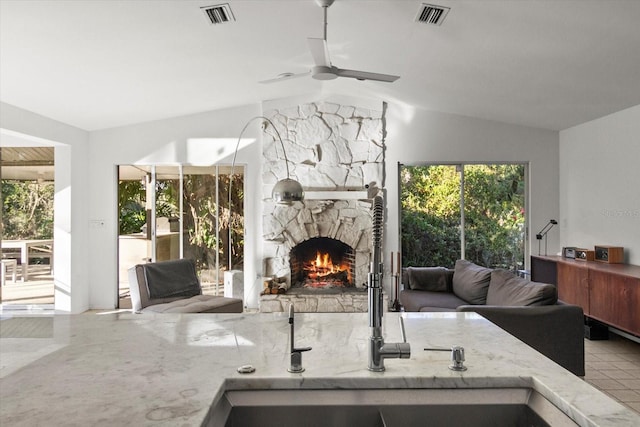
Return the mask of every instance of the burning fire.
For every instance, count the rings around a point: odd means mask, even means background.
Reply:
[[[347,281],[350,282],[350,273],[348,264],[344,263],[340,265],[334,264],[333,263],[328,253],[322,253],[317,250],[316,259],[306,262],[304,266],[304,270],[307,271],[307,277],[312,280],[323,280],[327,278],[333,278],[337,279],[341,276],[340,273],[345,272]]]

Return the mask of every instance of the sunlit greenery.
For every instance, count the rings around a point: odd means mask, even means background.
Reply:
[[[232,213],[230,222],[229,199],[229,175],[218,175],[217,182],[214,174],[189,174],[184,176],[183,227],[186,235],[185,242],[185,257],[195,259],[199,267],[211,266],[215,265],[217,255],[224,266],[228,266],[229,238],[229,225],[231,221],[232,231],[231,235],[232,243],[231,248],[232,268],[241,268],[243,262],[244,228],[243,205],[243,175],[234,174],[232,189]],[[121,235],[140,232],[146,221],[145,201],[146,197],[145,186],[141,181],[119,181],[119,222]],[[165,217],[170,218],[179,216],[179,180],[156,180],[156,217]],[[216,204],[216,190],[218,195]],[[216,224],[216,215],[219,220]]]
[[[231,225],[231,250],[232,268],[241,268],[243,262],[244,232],[243,202],[244,198],[243,187],[243,176],[234,174],[232,186],[231,210],[229,210],[229,175],[219,175],[217,184],[218,200],[216,205],[216,179],[214,175],[185,175],[184,180],[184,226],[189,236],[189,241],[194,258],[210,265],[215,263],[215,254],[217,250],[222,265],[228,266],[229,238],[229,229]],[[220,241],[216,240],[216,225],[218,229],[218,234]],[[216,224],[216,214],[218,218],[218,224]]]
[[[521,268],[524,260],[524,227],[525,223],[524,200],[524,165],[466,165],[464,187],[465,258],[486,267]],[[443,266],[452,267],[461,256],[460,174],[454,166],[437,165],[411,167],[403,166],[401,170],[402,240],[403,266]]]
[[[9,240],[38,239],[53,239],[53,219],[54,183],[50,182],[26,181],[2,180],[2,239]]]
[[[124,235],[139,232],[145,223],[145,206],[144,202],[145,196],[145,189],[143,184],[139,181],[119,181],[118,201],[119,223],[119,234]]]

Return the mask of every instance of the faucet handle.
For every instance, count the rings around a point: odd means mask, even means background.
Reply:
[[[302,365],[302,352],[309,351],[313,348],[309,347],[304,347],[302,348],[294,348],[290,355],[290,366],[288,369],[289,372],[294,373],[301,373],[306,369]]]

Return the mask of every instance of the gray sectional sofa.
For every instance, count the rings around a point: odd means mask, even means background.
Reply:
[[[584,376],[584,315],[581,307],[564,303],[557,299],[557,290],[554,285],[534,282],[521,278],[506,270],[485,268],[464,260],[458,260],[453,270],[442,267],[410,267],[403,270],[403,288],[399,294],[399,301],[405,311],[421,312],[444,311],[472,311],[478,313],[565,368],[579,376]]]

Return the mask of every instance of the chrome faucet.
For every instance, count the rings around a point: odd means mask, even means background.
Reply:
[[[406,342],[406,338],[403,319],[401,316],[400,321],[403,343],[385,343],[382,333],[383,299],[381,282],[382,278],[383,266],[381,262],[381,241],[383,218],[383,201],[381,196],[374,197],[373,214],[373,246],[372,261],[370,271],[368,275],[368,306],[369,324],[371,333],[369,343],[369,358],[368,369],[377,372],[385,371],[384,363],[384,359],[389,358],[410,358],[410,344]]]
[[[289,306],[289,319],[288,319],[290,326],[290,366],[288,369],[289,372],[294,373],[302,373],[305,369],[302,365],[302,352],[309,351],[313,348],[311,347],[295,348],[294,341],[294,305],[291,303]]]

